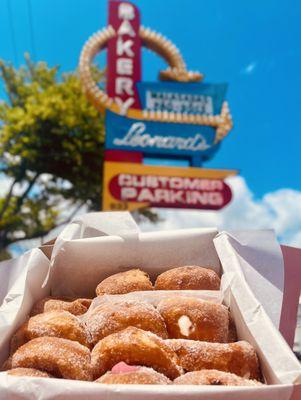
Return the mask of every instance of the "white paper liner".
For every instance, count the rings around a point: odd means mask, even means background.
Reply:
[[[109,385],[80,381],[65,380],[38,378],[18,377],[8,376],[4,371],[0,375],[0,384],[1,394],[4,395],[1,399],[16,400],[30,400],[34,399],[53,400],[139,400],[153,400],[155,399],[180,400],[184,399],[195,400],[289,400],[293,391],[292,385],[279,385],[256,387],[197,386],[185,385],[121,385]]]
[[[279,326],[283,296],[284,278],[284,268],[282,252],[280,247],[276,240],[274,232],[270,230],[258,230],[258,231],[223,232],[219,233],[214,240],[214,243],[220,259],[222,261],[224,273],[226,272],[228,280],[232,275],[236,276],[239,275],[246,280],[253,293],[268,315],[276,327],[280,327]]]
[[[213,244],[213,239],[218,232],[214,229],[189,229],[167,232],[161,232],[141,233],[136,236],[107,236],[73,240],[61,239],[55,244],[52,255],[52,279],[51,288],[54,296],[70,296],[91,297],[95,295],[95,289],[98,283],[110,275],[133,268],[141,268],[150,275],[152,281],[161,273],[171,268],[186,265],[199,265],[210,267],[220,274],[220,263]]]
[[[1,290],[0,323],[0,365],[8,357],[8,345],[11,336],[25,320],[31,309],[33,304],[40,299],[50,294],[50,283],[47,279],[49,270],[49,261],[40,249],[34,249],[27,252],[19,258],[14,259],[0,263],[0,286]]]

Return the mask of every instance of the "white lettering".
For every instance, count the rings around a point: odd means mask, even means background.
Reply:
[[[133,89],[133,81],[131,78],[119,77],[118,77],[115,82],[116,88],[115,86],[116,93],[121,95],[124,94],[132,95],[134,94]]]
[[[120,200],[127,201],[127,200],[155,204],[184,204],[196,206],[206,206],[219,207],[224,204],[223,196],[222,192],[205,192],[194,190],[195,191],[173,190],[166,188],[151,188],[143,186],[137,187],[135,185],[128,187],[129,186],[124,187],[120,186],[121,191]]]
[[[137,198],[137,201],[140,202],[149,202],[154,203],[155,201],[155,199],[150,189],[145,188],[141,190]]]
[[[121,200],[125,200],[132,199],[136,198],[137,194],[137,189],[133,188],[122,187],[121,190]]]
[[[135,11],[134,7],[130,4],[126,3],[121,3],[118,8],[118,15],[119,19],[131,20],[134,19],[135,15]]]
[[[207,143],[206,139],[202,135],[197,133],[196,135],[186,138],[182,138],[175,136],[162,136],[156,135],[152,136],[145,132],[146,128],[145,124],[141,122],[132,124],[129,130],[123,138],[115,138],[113,141],[114,145],[119,146],[141,147],[146,148],[174,149],[192,151],[199,151],[208,149],[212,146]],[[123,90],[123,86],[118,89]],[[117,78],[120,79],[129,79],[127,78]],[[130,89],[127,86],[126,89]]]
[[[183,179],[181,178],[174,177],[170,178],[170,188],[173,189],[182,189],[183,187]]]
[[[118,58],[117,61],[116,70],[118,74],[123,75],[132,75],[133,73],[133,61],[132,59],[124,58]]]
[[[150,203],[154,205],[165,205],[184,204],[192,206],[194,208],[202,208],[206,207],[219,208],[224,205],[224,196],[223,194],[224,184],[222,180],[215,180],[199,178],[152,175],[120,174],[118,177],[118,185],[120,189],[120,200],[127,201],[133,201]]]
[[[117,55],[120,56],[121,56],[125,55],[129,57],[134,57],[134,53],[131,47],[132,47],[133,43],[134,43],[133,40],[129,39],[125,41],[120,37],[118,37],[117,42]]]
[[[156,203],[164,202],[167,203],[169,202],[169,191],[164,189],[158,189],[156,190],[155,191],[155,199]]]
[[[184,179],[183,181],[183,185],[185,189],[192,190],[196,190],[200,189],[199,186],[199,185],[201,181],[198,179]]]
[[[147,186],[150,188],[157,188],[158,186],[158,178],[155,176],[149,176],[145,177],[147,178]]]
[[[195,192],[191,192],[191,203],[194,204],[198,204],[215,206],[219,206],[223,204],[223,198],[221,193],[219,192],[201,192],[193,191]]]
[[[119,36],[126,35],[128,35],[135,38],[136,34],[131,24],[128,20],[123,20],[123,22],[121,23],[117,33],[118,33]]]
[[[127,174],[121,174],[119,175],[118,176],[118,185],[122,186],[126,186],[127,184],[131,182],[131,175]]]
[[[209,193],[210,203],[211,204],[217,206],[219,206],[223,204],[223,198],[221,193],[219,192],[211,192],[213,193]]]
[[[169,183],[170,178],[168,177],[160,176],[156,179],[158,179],[158,182],[164,189]]]
[[[208,96],[206,100],[207,100],[205,104],[205,111],[207,115],[213,115],[213,106],[212,97],[210,97]]]
[[[124,40],[123,38],[124,34],[133,38],[137,35],[132,24],[131,20],[134,20],[135,16],[135,9],[133,5],[123,2],[118,5],[118,16],[120,20],[120,24],[117,30],[116,57],[117,55],[116,66],[115,89],[115,100],[119,108],[119,115],[126,115],[128,110],[135,102],[133,86],[134,87],[133,77],[134,71],[134,66],[132,58],[135,56],[133,49],[134,45],[134,41],[131,39]],[[122,98],[118,96],[122,94]]]
[[[150,110],[159,111],[164,111],[180,113],[196,114],[207,115],[213,115],[214,111],[213,106],[213,100],[212,96],[206,95],[197,95],[185,93],[171,92],[158,92],[151,90],[146,90],[146,109]]]
[[[122,115],[126,115],[127,111],[134,102],[134,98],[130,97],[128,98],[124,101],[119,97],[115,97],[115,100],[117,104],[120,108],[119,113]]]
[[[170,198],[171,203],[185,203],[184,196],[184,192],[182,191],[171,191]]]

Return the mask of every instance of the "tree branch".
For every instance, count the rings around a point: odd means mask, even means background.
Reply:
[[[11,185],[9,190],[7,194],[3,205],[0,212],[0,219],[2,218],[9,204],[9,202],[13,194],[13,189],[15,185],[18,181],[18,180],[19,179],[15,178]]]
[[[5,83],[6,91],[6,93],[8,97],[11,104],[13,104],[14,100],[12,94],[10,89],[9,91],[9,77],[6,68],[7,68],[1,59],[0,63],[0,67],[1,75]]]
[[[60,227],[70,222],[76,214],[85,203],[80,203],[72,212],[67,218],[54,226],[49,230],[50,229],[46,230],[41,229],[36,231],[31,235],[27,235],[26,237],[19,239],[21,238],[11,239],[6,239],[5,243],[5,247],[6,247],[14,243],[23,241],[24,240],[30,240],[39,238],[45,236],[52,230]]]
[[[15,211],[19,211],[23,203],[24,199],[26,199],[26,198],[36,181],[40,174],[38,173],[37,172],[31,181],[30,181],[28,186],[21,196],[19,197],[18,198],[15,209],[17,210]]]

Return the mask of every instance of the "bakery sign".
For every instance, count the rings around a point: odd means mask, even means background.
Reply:
[[[175,208],[218,210],[222,208],[230,202],[232,196],[230,188],[224,180],[224,178],[236,174],[236,171],[228,170],[220,170],[193,168],[165,167],[153,166],[131,163],[110,161],[106,161],[104,168],[104,186],[109,189],[104,192],[104,210],[133,210],[146,207]]]
[[[81,53],[79,65],[80,77],[84,92],[97,109],[105,114],[105,159],[103,189],[103,210],[132,210],[144,207],[162,207],[219,210],[231,201],[231,191],[224,178],[235,173],[232,171],[210,170],[201,168],[206,161],[212,158],[219,148],[223,139],[232,128],[232,119],[226,99],[227,84],[223,83],[216,84],[203,82],[203,75],[196,71],[189,71],[180,52],[172,42],[160,34],[141,25],[139,10],[135,5],[127,1],[109,0],[108,26],[92,35],[85,44]],[[142,79],[141,56],[143,47],[155,53],[166,62],[167,68],[159,72],[159,79],[155,82],[146,82]],[[93,73],[93,60],[98,53],[107,49],[106,83],[105,87],[98,86]],[[164,166],[148,166],[143,164],[147,158],[156,159],[158,165],[167,159],[174,163],[180,159],[190,167],[182,168],[172,168]],[[109,152],[113,159],[106,157]]]
[[[181,118],[197,115],[212,116],[221,109],[226,91],[226,85],[222,84],[213,86],[208,84],[192,83],[188,85],[184,83],[165,82],[159,83],[141,83],[137,83],[140,105],[151,115],[166,115],[163,113],[173,113],[179,116],[179,122],[167,123],[157,120],[134,120],[109,111],[106,114],[106,149],[119,149],[141,151],[147,156],[159,155],[164,156],[174,155],[187,158],[191,161],[191,165],[200,166],[201,162],[210,159],[218,148],[220,143],[216,141],[216,130],[213,126],[186,123],[184,127]]]
[[[227,85],[204,83],[202,73],[188,70],[181,54],[174,44],[160,34],[141,25],[138,7],[129,2],[110,0],[108,26],[90,37],[84,46],[80,57],[79,70],[84,90],[88,97],[100,111],[105,111],[106,148],[142,152],[144,156],[181,157],[187,159],[192,166],[199,167],[207,160],[213,157],[223,139],[232,127],[232,121],[227,102],[225,101]],[[165,70],[159,71],[159,82],[143,82],[141,67],[141,47],[149,49],[164,59],[168,66]],[[107,77],[106,88],[102,89],[94,80],[92,64],[94,57],[103,49],[107,49]]]

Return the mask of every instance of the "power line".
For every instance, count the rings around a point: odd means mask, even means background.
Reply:
[[[14,56],[16,65],[18,65],[18,59],[16,42],[14,26],[13,20],[13,16],[11,6],[10,0],[7,0],[7,6],[9,22],[10,27],[11,37],[13,49]]]
[[[34,37],[34,31],[32,13],[32,9],[31,0],[27,0],[28,15],[30,31],[30,38],[32,53],[33,60],[36,61],[36,49]]]

